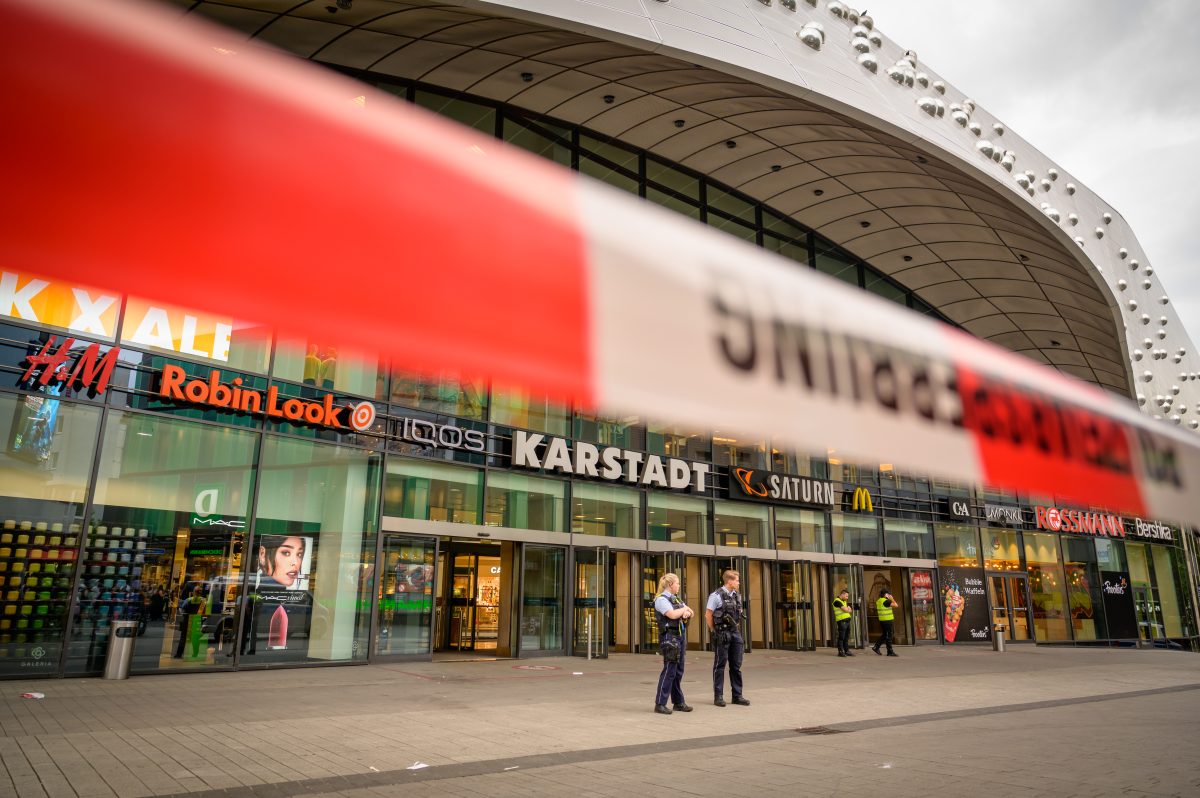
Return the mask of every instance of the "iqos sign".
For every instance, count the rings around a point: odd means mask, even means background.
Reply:
[[[478,430],[463,429],[455,426],[435,423],[419,419],[405,417],[399,420],[395,434],[398,439],[428,447],[454,449],[481,453],[485,451],[486,441],[484,433]]]

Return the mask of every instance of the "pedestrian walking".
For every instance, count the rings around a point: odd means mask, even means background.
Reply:
[[[686,704],[681,685],[684,672],[686,645],[686,622],[693,617],[693,610],[685,604],[679,595],[680,582],[678,576],[668,572],[659,581],[659,593],[654,602],[654,608],[658,627],[660,652],[663,657],[663,668],[657,684],[655,706],[655,712],[659,714],[670,714],[674,711],[690,712],[693,708]],[[671,707],[667,706],[668,699],[673,703]]]
[[[837,632],[838,657],[850,657],[855,656],[850,652],[849,641],[853,608],[849,601],[849,593],[848,589],[842,589],[832,603]]]
[[[719,707],[727,706],[724,697],[724,676],[726,665],[728,665],[733,704],[747,706],[751,703],[743,696],[743,682],[741,670],[744,651],[744,642],[741,630],[741,622],[744,614],[741,596],[738,592],[741,577],[737,571],[727,569],[722,576],[723,584],[709,596],[706,606],[706,623],[712,635],[714,651],[713,680],[714,704]]]
[[[888,658],[898,656],[893,649],[894,636],[893,632],[894,620],[894,608],[899,605],[894,599],[890,589],[885,589],[876,602],[877,613],[882,629],[880,637],[873,646],[873,650],[877,655],[881,654],[880,645],[886,645]]]

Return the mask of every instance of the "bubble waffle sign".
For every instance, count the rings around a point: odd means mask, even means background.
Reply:
[[[334,405],[334,395],[326,393],[320,400],[280,397],[276,386],[269,387],[265,393],[244,386],[240,377],[226,383],[220,381],[220,371],[212,370],[207,379],[190,378],[180,366],[168,365],[163,368],[158,395],[171,400],[264,416],[275,419],[335,429],[361,431],[368,429],[374,424],[376,413],[373,403],[364,401],[349,405]]]

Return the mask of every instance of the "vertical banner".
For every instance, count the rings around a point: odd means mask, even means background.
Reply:
[[[991,641],[991,628],[984,573],[981,568],[948,567],[939,569],[939,578],[943,617],[943,635],[946,643]]]
[[[1101,590],[1103,597],[1105,619],[1108,631],[1107,637],[1111,639],[1137,639],[1138,633],[1132,589],[1128,572],[1120,571],[1101,571]]]

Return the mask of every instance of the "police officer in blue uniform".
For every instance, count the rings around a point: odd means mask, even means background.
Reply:
[[[693,708],[686,704],[681,686],[684,669],[686,646],[686,622],[693,617],[693,610],[686,605],[678,595],[680,584],[678,576],[668,572],[659,581],[659,593],[654,602],[654,608],[657,621],[661,653],[663,657],[663,668],[657,684],[655,706],[655,713],[672,715],[672,711],[690,712]],[[672,707],[667,706],[668,698],[672,703]]]
[[[725,666],[728,664],[733,704],[747,706],[751,703],[742,695],[743,685],[741,670],[744,648],[741,627],[743,612],[741,597],[737,591],[740,584],[740,575],[735,570],[726,570],[723,574],[723,585],[710,595],[706,607],[706,619],[712,638],[715,655],[713,668],[714,704],[719,707],[727,706],[723,696]]]

